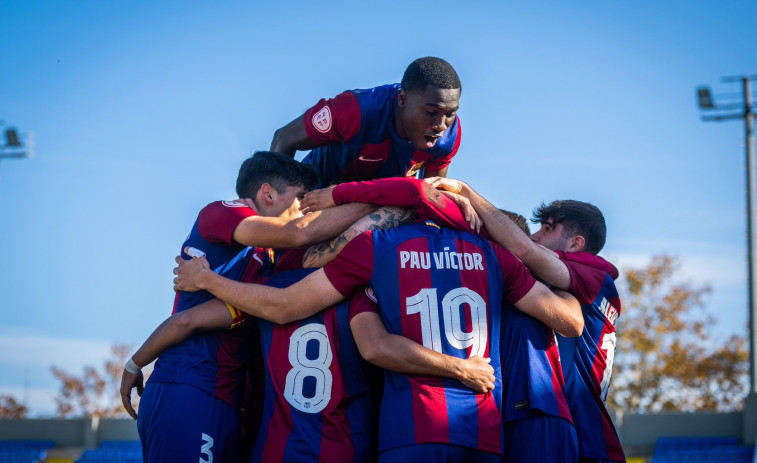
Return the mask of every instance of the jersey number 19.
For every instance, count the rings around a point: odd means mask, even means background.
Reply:
[[[488,342],[487,308],[484,300],[477,292],[465,287],[460,287],[449,291],[442,299],[441,304],[442,324],[440,322],[438,298],[436,288],[421,289],[416,295],[405,298],[406,310],[408,315],[419,314],[420,318],[422,339],[424,347],[443,353],[441,327],[443,323],[446,341],[453,348],[463,350],[471,347],[469,357],[476,355],[484,356]],[[463,311],[466,305],[470,313],[470,331],[464,331],[462,327]]]

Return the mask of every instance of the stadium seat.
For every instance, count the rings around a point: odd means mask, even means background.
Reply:
[[[52,448],[55,443],[51,440],[0,440],[0,463],[35,463],[46,458],[47,449]]]
[[[731,436],[705,436],[703,437],[662,437],[657,440],[652,461],[654,463],[695,462],[718,463],[754,463],[755,446],[740,445],[738,438]]]
[[[86,450],[76,462],[81,463],[142,463],[142,449],[139,441],[103,441],[97,449]]]

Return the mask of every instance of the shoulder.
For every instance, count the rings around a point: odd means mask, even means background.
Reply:
[[[366,89],[356,89],[345,92],[352,94],[360,106],[361,112],[365,112],[386,110],[392,108],[396,99],[400,89],[399,84],[390,84]]]
[[[248,216],[256,216],[259,214],[242,202],[235,200],[218,200],[220,201],[215,201],[207,205],[200,211],[199,215],[200,217],[211,214],[228,214]]]
[[[600,271],[610,275],[613,280],[617,279],[619,275],[618,269],[611,263],[599,256],[586,252],[572,252],[556,251],[560,259],[570,268],[574,268],[580,272],[581,266],[597,271]]]
[[[258,216],[257,212],[241,202],[235,201],[217,201],[207,205],[200,211],[197,221],[200,233],[205,236],[221,234],[226,237],[225,239],[230,239],[229,233],[233,231],[242,221],[250,217]]]

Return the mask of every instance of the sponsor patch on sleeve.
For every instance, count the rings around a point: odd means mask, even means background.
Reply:
[[[330,108],[327,106],[325,106],[317,112],[312,116],[311,122],[315,129],[322,133],[326,133],[331,130],[332,124],[332,117]]]
[[[227,207],[248,207],[248,206],[242,203],[235,200],[233,201],[222,201],[222,204]]]

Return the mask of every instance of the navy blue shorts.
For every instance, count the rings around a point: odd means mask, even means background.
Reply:
[[[551,463],[574,463],[578,461],[578,440],[574,426],[566,419],[540,413],[528,418],[504,423],[504,456],[503,461],[510,462]]]
[[[195,387],[183,384],[173,383],[147,382],[139,404],[137,425],[143,451],[143,462],[148,463],[222,462],[235,461],[239,441],[240,429],[239,413],[235,408],[212,395]]]

